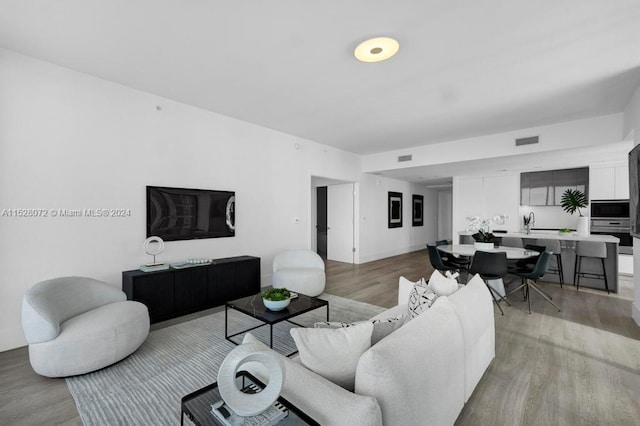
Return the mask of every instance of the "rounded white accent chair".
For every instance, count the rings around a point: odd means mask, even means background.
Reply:
[[[273,261],[273,271],[272,280],[274,288],[286,288],[291,291],[314,297],[319,295],[325,290],[325,266],[321,257],[316,253],[310,250],[300,250],[287,250],[276,255]]]
[[[144,341],[148,335],[150,323],[148,309],[144,304],[133,301],[127,301],[124,292],[98,280],[82,277],[63,277],[40,282],[29,289],[24,295],[22,307],[22,324],[25,337],[29,345],[29,359],[34,371],[42,376],[53,377],[64,377],[82,374],[97,370],[117,362],[134,352]]]

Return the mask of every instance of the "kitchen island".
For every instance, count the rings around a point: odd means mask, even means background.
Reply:
[[[604,242],[607,247],[607,256],[605,264],[609,288],[612,293],[618,293],[618,254],[619,238],[609,235],[579,235],[575,232],[569,233],[561,233],[557,231],[533,231],[528,234],[524,232],[508,232],[504,233],[494,231],[495,237],[503,237],[522,238],[523,246],[527,244],[536,244],[536,239],[560,239],[562,250],[562,265],[564,273],[564,285],[572,285],[576,261],[575,248],[576,242],[583,241]],[[602,273],[601,263],[599,259],[583,258],[582,263],[582,271],[590,273]],[[580,277],[580,286],[600,290],[605,290],[604,280],[600,279]],[[459,232],[459,243],[473,243],[471,233],[465,232]],[[560,283],[559,275],[547,273],[542,281]],[[551,262],[550,268],[557,269],[555,255]]]

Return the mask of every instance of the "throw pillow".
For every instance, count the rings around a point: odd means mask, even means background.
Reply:
[[[428,287],[438,296],[448,296],[452,294],[457,291],[459,287],[456,278],[458,274],[457,273],[453,275],[447,270],[447,276],[442,275],[438,270],[434,270],[428,282]]]
[[[371,347],[371,338],[374,324],[367,322],[352,327],[333,329],[311,328],[292,328],[290,332],[296,344],[299,354],[300,360],[305,367],[348,390],[353,391],[355,383],[355,377],[358,360],[363,353]]]
[[[415,317],[429,309],[438,297],[428,286],[424,281],[424,279],[422,279],[415,283],[409,295],[409,300],[408,304],[409,314],[411,318],[415,318]]]
[[[369,322],[373,324],[373,330],[371,338],[371,347],[377,343],[382,339],[390,334],[405,324],[408,319],[407,315],[403,314],[394,317],[364,321],[354,322],[316,322],[314,325],[315,328],[338,328],[353,327],[353,326]]]

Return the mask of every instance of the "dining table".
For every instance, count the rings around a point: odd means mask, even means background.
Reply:
[[[517,247],[499,246],[491,249],[483,249],[480,251],[493,252],[505,252],[508,260],[520,260],[534,257],[540,254],[538,251]],[[475,253],[478,249],[472,244],[450,244],[446,245],[441,245],[437,246],[437,249],[442,252],[456,256],[473,257]],[[496,292],[502,296],[506,295],[503,279],[498,279],[496,280],[487,280],[487,284],[493,288]]]
[[[483,249],[482,251],[493,252],[505,252],[508,260],[519,260],[538,256],[540,253],[536,251],[524,248],[504,246],[500,246],[487,250]],[[452,254],[456,256],[460,256],[473,257],[473,256],[477,250],[473,244],[450,244],[446,245],[441,245],[437,246],[438,250],[448,254]]]

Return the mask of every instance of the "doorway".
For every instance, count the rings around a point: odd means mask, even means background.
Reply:
[[[354,183],[347,184],[331,185],[327,187],[327,259],[347,263],[354,263],[355,250],[354,209],[355,204]]]
[[[451,240],[455,242],[453,238],[452,225],[452,190],[450,189],[438,190],[438,196],[437,227],[437,232],[438,240]]]
[[[317,252],[324,260],[332,260],[355,264],[355,238],[356,234],[354,221],[355,203],[355,191],[357,184],[347,182],[334,179],[311,176],[311,248]]]
[[[323,260],[327,259],[327,186],[316,187],[316,200],[317,212],[316,217],[317,221],[316,228],[316,240],[317,248],[316,250]]]

